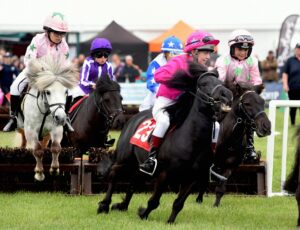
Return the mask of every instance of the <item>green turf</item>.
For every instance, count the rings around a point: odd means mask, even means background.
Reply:
[[[0,214],[0,229],[112,229],[133,229],[142,230],[180,229],[184,230],[203,229],[215,230],[226,229],[249,229],[253,230],[258,229],[268,230],[275,229],[294,229],[296,224],[296,204],[294,198],[290,197],[276,197],[270,198],[250,196],[235,196],[229,195],[224,198],[221,206],[218,208],[212,208],[213,199],[213,195],[206,196],[203,205],[198,205],[195,201],[195,195],[190,196],[186,202],[185,206],[178,216],[174,225],[170,225],[166,224],[176,194],[163,194],[160,206],[150,214],[148,220],[144,221],[140,220],[137,214],[138,207],[146,205],[149,194],[139,194],[134,196],[128,212],[118,212],[114,211],[109,214],[96,215],[97,205],[98,201],[104,197],[104,195],[96,196],[69,196],[57,193],[17,193],[15,194],[0,194],[0,201],[1,205]],[[118,194],[113,197],[113,202],[119,202],[124,194]]]

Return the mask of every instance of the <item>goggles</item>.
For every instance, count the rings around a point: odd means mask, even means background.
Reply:
[[[109,54],[110,53],[104,52],[98,52],[100,53],[95,53],[93,56],[96,58],[100,58],[105,57],[103,58],[108,58]]]
[[[248,35],[240,35],[231,40],[229,41],[232,42],[240,43],[247,42],[254,43],[254,40],[252,36]]]
[[[199,42],[207,43],[211,41],[214,41],[216,39],[212,36],[206,36],[200,40],[194,40],[187,44],[185,45],[189,45]]]

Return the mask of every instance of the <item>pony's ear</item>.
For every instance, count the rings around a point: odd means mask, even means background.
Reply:
[[[219,71],[218,73],[217,68],[213,68],[213,69],[209,71],[211,72],[215,75],[216,75],[217,78],[219,78]]]
[[[254,86],[254,90],[257,94],[261,94],[261,93],[265,87],[264,88],[264,84],[259,84],[261,85],[256,85]]]

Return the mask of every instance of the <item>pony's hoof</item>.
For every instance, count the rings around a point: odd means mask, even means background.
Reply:
[[[117,204],[113,204],[111,208],[111,210],[123,211],[127,211],[128,210],[128,206],[127,208],[123,203],[115,203]]]
[[[34,178],[38,181],[42,181],[46,178],[45,177],[44,173],[40,172],[36,172],[34,176]]]
[[[100,202],[98,206],[97,213],[97,214],[104,213],[108,213],[109,211],[109,205],[105,204]]]
[[[51,167],[49,171],[50,175],[54,176],[58,176],[60,172],[59,168],[53,168]]]
[[[146,208],[141,207],[138,209],[138,213],[139,217],[143,220],[146,220],[148,217],[148,215],[146,215]]]

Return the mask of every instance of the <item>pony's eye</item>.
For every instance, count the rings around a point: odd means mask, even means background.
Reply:
[[[45,90],[45,94],[48,96],[50,96],[51,92],[47,90],[46,92]]]

